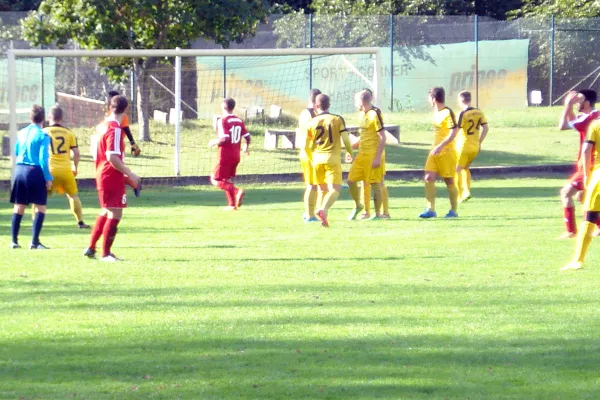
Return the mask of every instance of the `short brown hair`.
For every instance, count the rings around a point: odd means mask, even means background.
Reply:
[[[317,106],[319,106],[320,109],[325,111],[329,109],[330,105],[330,97],[325,94],[319,94],[316,98],[315,102]]]
[[[313,104],[315,104],[317,96],[323,93],[318,89],[314,88],[316,89],[311,89],[309,93],[309,101]]]
[[[472,98],[472,96],[470,92],[468,91],[463,91],[459,93],[459,96],[462,98],[464,102],[469,103],[471,102]]]
[[[431,89],[430,88],[429,94],[433,99],[439,103],[445,103],[445,91],[443,87],[435,87]]]
[[[123,114],[125,111],[128,105],[128,101],[125,97],[121,95],[116,95],[118,96],[113,96],[110,101],[110,111],[115,113],[116,114]]]
[[[30,121],[36,124],[43,123],[45,119],[45,111],[43,107],[39,105],[35,104],[37,105],[33,105],[31,110],[29,116]]]
[[[372,94],[371,90],[367,89],[362,89],[364,90],[359,91],[357,95],[360,100],[362,103],[367,102],[369,103],[372,102],[373,98],[373,94]]]
[[[228,111],[232,111],[235,109],[236,103],[234,99],[230,97],[228,97],[224,99],[223,102],[225,106]]]
[[[63,109],[59,106],[61,105],[56,104],[56,105],[50,108],[49,114],[53,121],[58,122],[62,121],[63,117]]]

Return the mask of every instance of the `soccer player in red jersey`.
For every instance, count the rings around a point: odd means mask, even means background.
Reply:
[[[90,258],[95,258],[96,250],[96,244],[101,236],[103,236],[102,256],[100,261],[110,262],[121,261],[110,251],[117,233],[117,227],[122,217],[123,211],[127,204],[125,185],[127,177],[135,184],[139,186],[140,178],[131,171],[123,162],[125,146],[123,131],[121,124],[128,103],[125,97],[119,95],[113,97],[110,102],[110,114],[106,121],[106,130],[98,140],[96,152],[96,183],[101,211],[95,222],[91,235],[90,245],[83,254]]]
[[[562,130],[574,129],[579,132],[580,143],[576,166],[577,170],[571,177],[569,181],[561,190],[561,197],[564,208],[564,217],[567,231],[560,238],[572,238],[577,236],[577,227],[575,215],[575,208],[573,199],[576,194],[584,190],[584,176],[582,163],[581,150],[584,143],[588,127],[592,121],[600,116],[600,112],[594,109],[595,102],[597,101],[597,95],[595,91],[590,89],[586,89],[578,91],[571,91],[565,99],[563,112],[560,119],[559,128]],[[579,114],[575,116],[574,107],[577,106]]]
[[[233,114],[236,104],[234,98],[224,98],[222,105],[223,116],[217,121],[217,132],[218,138],[214,139],[209,142],[209,147],[218,146],[217,155],[217,163],[211,176],[211,183],[224,191],[226,195],[228,203],[227,210],[235,210],[241,206],[245,193],[244,189],[236,188],[230,179],[236,176],[236,170],[240,161],[241,139],[245,138],[245,153],[249,156],[250,135],[241,119]]]

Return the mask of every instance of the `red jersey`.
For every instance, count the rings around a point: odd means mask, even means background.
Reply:
[[[575,119],[569,122],[569,125],[574,129],[578,131],[580,136],[580,143],[577,160],[577,164],[579,164],[581,159],[583,145],[585,141],[587,135],[587,131],[588,127],[592,121],[600,117],[600,112],[597,110],[593,110],[588,114],[583,113],[578,115]]]
[[[249,136],[250,135],[241,119],[233,114],[228,114],[219,119],[217,126],[218,138],[228,138],[225,142],[219,145],[217,155],[219,163],[236,163],[240,161],[241,139]]]
[[[96,181],[97,189],[108,190],[124,188],[125,182],[125,175],[112,166],[109,161],[111,155],[117,155],[123,162],[123,149],[125,148],[124,135],[121,127],[117,121],[113,119],[106,119],[106,131],[99,136],[97,145],[95,162],[96,166]]]

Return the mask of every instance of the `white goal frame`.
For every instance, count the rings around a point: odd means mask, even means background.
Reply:
[[[91,50],[11,49],[7,50],[8,78],[9,126],[11,153],[11,168],[14,173],[15,159],[14,150],[17,134],[16,79],[16,58],[71,57],[117,57],[128,58],[151,57],[166,57],[175,58],[175,115],[179,116],[181,112],[181,57],[191,57],[214,56],[224,57],[231,56],[317,56],[363,54],[374,54],[374,65],[372,85],[375,102],[380,102],[383,92],[381,72],[381,48],[375,47],[354,47],[352,48],[307,48],[285,49],[231,49],[209,50],[181,49],[147,50]],[[175,147],[174,170],[175,176],[180,176],[180,153],[181,119],[177,118],[175,124]]]

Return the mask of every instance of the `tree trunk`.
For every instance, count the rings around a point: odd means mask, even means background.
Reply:
[[[149,126],[150,112],[149,108],[150,90],[148,69],[144,62],[140,60],[136,60],[134,63],[134,73],[136,81],[137,106],[139,131],[138,136],[138,141],[151,141]]]

